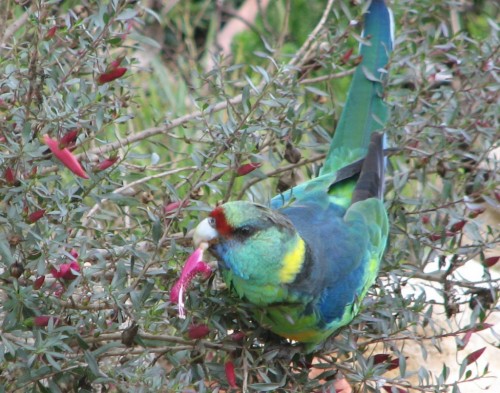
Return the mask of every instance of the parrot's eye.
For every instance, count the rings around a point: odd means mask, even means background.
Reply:
[[[216,224],[216,222],[215,218],[211,217],[209,217],[208,220],[209,225],[214,228],[215,228]]]
[[[234,234],[237,236],[243,237],[245,238],[250,236],[256,231],[251,226],[245,225],[234,230]]]

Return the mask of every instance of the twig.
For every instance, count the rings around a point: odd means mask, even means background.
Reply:
[[[313,31],[309,36],[302,46],[295,55],[289,64],[292,66],[300,65],[300,63],[305,54],[310,47],[312,43],[323,28],[327,20],[335,0],[329,0],[326,6],[322,16],[319,22]]]
[[[29,9],[24,12],[20,17],[6,28],[1,41],[0,44],[0,51],[6,48],[8,40],[12,37],[11,36],[25,24],[29,17],[31,9]]]
[[[157,174],[144,177],[119,188],[115,189],[111,194],[119,194],[128,189],[156,178],[160,178],[177,173],[184,171],[197,169],[197,167],[193,166],[178,168]],[[90,209],[82,220],[82,227],[86,228],[91,217],[101,208],[102,204],[108,200],[105,198],[96,204]]]
[[[102,154],[119,149],[124,145],[128,145],[151,137],[159,134],[163,134],[190,121],[205,115],[209,115],[225,109],[229,106],[240,104],[242,101],[242,93],[232,98],[215,104],[204,110],[199,110],[179,117],[169,122],[163,126],[150,128],[142,131],[118,141],[110,143],[100,147],[88,150],[86,153],[82,153],[76,156],[80,159],[85,155],[98,154]],[[289,65],[295,66],[299,64],[302,57],[318,34],[323,29],[335,0],[329,0],[324,12],[320,21],[301,48],[289,63]],[[258,86],[258,91],[265,84],[263,83]],[[254,95],[253,90],[250,90],[250,94]]]
[[[317,77],[304,79],[299,82],[299,84],[310,84],[320,82],[327,80],[338,79],[351,75],[355,72],[356,68],[353,68],[348,70],[336,73],[332,73],[330,74]]]
[[[278,168],[265,174],[265,178],[255,178],[251,180],[246,182],[244,186],[237,196],[237,199],[241,199],[248,188],[249,188],[255,184],[270,177],[275,176],[281,173],[289,171],[295,168],[299,167],[315,162],[319,161],[325,158],[325,153],[317,156],[299,161],[298,163],[292,164]]]

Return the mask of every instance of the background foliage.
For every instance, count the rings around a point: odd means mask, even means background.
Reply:
[[[359,392],[459,392],[463,383],[491,377],[496,372],[476,363],[500,345],[491,323],[498,306],[498,278],[493,274],[498,257],[498,156],[493,153],[499,141],[498,8],[495,2],[393,1],[398,33],[387,92],[393,115],[387,133],[393,150],[387,183],[387,202],[392,224],[390,244],[379,279],[358,318],[318,352],[313,364],[295,348],[252,323],[247,306],[233,298],[215,274],[206,282],[197,281],[189,293],[187,319],[181,319],[167,296],[191,247],[188,232],[218,202],[242,198],[265,202],[275,193],[317,173],[346,96],[350,73],[359,59],[348,51],[358,43],[362,6],[336,0],[326,20],[321,20],[327,2],[275,1],[245,31],[233,39],[233,59],[212,56],[218,31],[232,18],[241,2],[184,1],[178,2],[16,2],[7,0],[0,21],[0,215],[0,292],[1,296],[0,391],[66,392],[73,391],[231,391],[330,392],[339,370]],[[414,373],[407,366],[415,352],[404,351],[413,344],[424,355],[446,337],[455,337],[454,356],[436,372],[423,363]],[[57,160],[41,139],[45,133],[60,141],[72,135],[71,147],[91,179],[78,178]],[[470,337],[489,329],[492,339],[474,352],[467,347]],[[237,172],[248,162],[262,165],[242,177]],[[459,272],[471,264],[479,273],[477,279]],[[119,68],[127,68],[124,76],[112,74]]]

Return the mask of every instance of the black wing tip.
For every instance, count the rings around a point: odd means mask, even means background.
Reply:
[[[352,199],[352,203],[354,203],[371,198],[375,198],[382,199],[384,188],[384,173],[385,169],[384,160],[384,151],[383,147],[384,141],[384,134],[379,132],[374,132],[371,136],[367,154],[363,162],[361,173],[353,193]]]

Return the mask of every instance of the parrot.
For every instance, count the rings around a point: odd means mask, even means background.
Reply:
[[[360,310],[361,302],[376,279],[388,239],[389,223],[383,200],[386,159],[384,130],[389,116],[383,90],[389,58],[393,45],[393,24],[392,13],[383,0],[372,0],[364,15],[363,38],[360,44],[361,61],[355,70],[344,107],[333,136],[323,165],[317,176],[273,197],[268,205],[245,201],[230,201],[216,207],[196,227],[193,234],[194,245],[208,250],[215,258],[224,281],[240,298],[251,304],[253,316],[258,324],[284,338],[314,347],[350,323]]]

